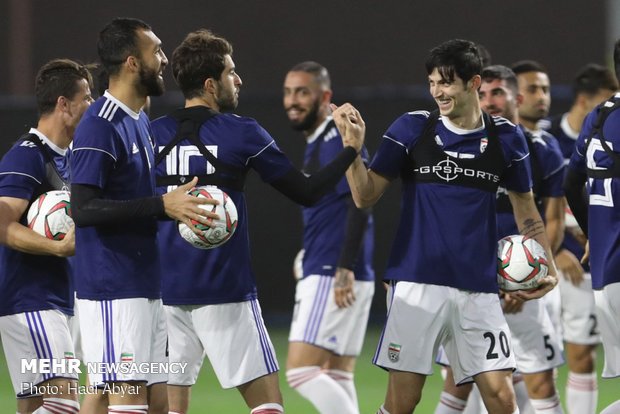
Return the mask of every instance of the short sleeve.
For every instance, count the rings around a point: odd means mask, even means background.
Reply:
[[[71,165],[72,183],[90,185],[96,186],[100,188],[104,188],[110,171],[114,166],[118,159],[115,143],[117,139],[117,133],[113,127],[106,119],[91,117],[82,121],[79,125],[74,138],[71,159]]]

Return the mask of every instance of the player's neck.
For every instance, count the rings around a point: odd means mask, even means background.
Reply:
[[[219,107],[215,101],[214,100],[203,97],[193,97],[195,98],[187,99],[185,101],[185,108],[187,108],[201,106],[207,107],[215,111],[219,112]]]
[[[523,125],[527,130],[531,131],[535,131],[539,128],[537,128],[537,124],[538,120],[532,120],[521,117],[520,120],[521,125]]]
[[[72,133],[64,123],[61,115],[54,113],[41,117],[38,122],[36,129],[44,135],[53,143],[60,148],[64,149],[68,147],[72,139]]]
[[[110,94],[119,101],[138,114],[146,103],[147,97],[138,92],[135,87],[129,82],[125,82],[119,79],[110,78],[110,82],[108,92]]]
[[[448,121],[457,127],[464,130],[471,130],[479,128],[483,125],[482,120],[482,113],[480,107],[474,107],[473,110],[465,114],[453,118],[447,117]]]
[[[568,124],[573,131],[579,133],[581,129],[582,124],[585,118],[586,114],[577,107],[573,106],[567,114],[567,117],[566,117]]]

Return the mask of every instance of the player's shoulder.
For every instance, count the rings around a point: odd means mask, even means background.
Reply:
[[[491,115],[491,119],[494,125],[497,130],[498,134],[504,134],[506,135],[515,134],[518,129],[516,125],[509,120],[501,116]]]
[[[394,120],[384,136],[398,141],[404,143],[416,139],[424,130],[429,120],[431,113],[425,110],[417,110],[404,113]]]

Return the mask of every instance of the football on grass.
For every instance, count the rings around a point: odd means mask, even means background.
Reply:
[[[498,243],[497,260],[498,266],[497,270],[498,282],[500,288],[506,291],[527,290],[535,289],[538,285],[540,279],[546,277],[548,272],[547,258],[544,249],[536,240],[519,235],[512,235],[501,239]]]
[[[200,235],[195,233],[184,223],[178,222],[178,229],[181,237],[193,246],[202,249],[210,249],[220,246],[230,239],[234,233],[238,222],[238,216],[236,206],[230,197],[223,191],[216,187],[210,186],[202,186],[195,188],[189,192],[190,195],[201,198],[212,199],[218,200],[219,204],[215,205],[209,204],[200,205],[201,208],[218,215],[219,219],[209,219],[208,226],[192,219],[192,225],[201,231]]]
[[[54,190],[45,193],[39,196],[31,205],[27,214],[27,224],[29,228],[46,237],[53,240],[62,240],[70,229],[74,224],[71,214],[70,192],[66,191]]]

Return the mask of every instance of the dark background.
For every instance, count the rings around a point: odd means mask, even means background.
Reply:
[[[36,69],[51,58],[68,57],[87,62],[96,61],[96,40],[98,31],[114,16],[133,16],[147,21],[164,44],[164,50],[170,59],[174,48],[190,30],[205,27],[227,38],[235,46],[234,59],[243,82],[237,114],[255,118],[273,135],[280,147],[299,165],[303,150],[303,137],[288,127],[281,100],[282,80],[288,68],[302,60],[318,60],[330,70],[336,103],[351,101],[360,109],[367,123],[367,146],[373,154],[382,133],[394,118],[407,111],[434,108],[428,96],[423,63],[429,49],[445,40],[458,37],[480,42],[491,52],[493,63],[510,64],[521,59],[535,59],[547,66],[552,83],[552,113],[564,112],[570,105],[570,82],[577,70],[589,61],[608,65],[610,58],[611,30],[607,26],[610,2],[574,0],[492,0],[396,1],[351,0],[289,1],[278,0],[174,1],[150,0],[67,1],[0,0],[0,55],[6,58],[0,66],[0,150],[3,154],[17,137],[36,122],[32,86]],[[294,286],[291,268],[293,259],[301,243],[301,221],[298,207],[258,179],[256,175],[249,175],[247,191],[253,260],[263,310],[272,315],[288,315],[292,309]],[[399,212],[399,186],[396,182],[375,207],[376,233],[375,263],[379,279],[383,274]],[[167,69],[166,77],[168,91],[165,96],[153,100],[152,116],[158,116],[184,103]],[[385,307],[382,289],[378,283],[373,310],[379,318]]]

